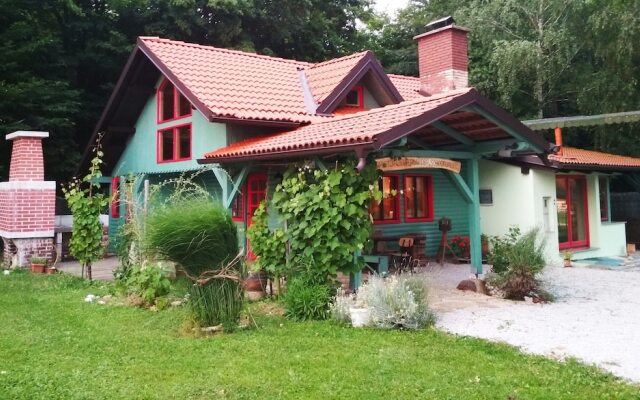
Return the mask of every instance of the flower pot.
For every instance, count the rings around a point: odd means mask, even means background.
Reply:
[[[469,259],[470,257],[470,248],[466,248],[462,250],[462,258]]]
[[[482,241],[481,244],[481,251],[484,258],[489,252],[489,242],[487,241]]]
[[[259,271],[253,273],[247,277],[244,282],[244,286],[246,291],[251,292],[265,292],[267,285],[267,281],[268,277],[265,271]]]
[[[627,251],[628,255],[634,254],[636,251],[636,247],[635,243],[627,243],[626,248],[627,246]]]
[[[31,264],[31,272],[35,273],[39,273],[41,274],[45,273],[46,265],[44,264]]]
[[[367,308],[350,308],[349,310],[353,328],[354,327],[363,327],[368,325],[370,321],[370,310]]]
[[[565,259],[564,262],[564,267],[572,267],[572,261],[569,259]]]
[[[57,273],[57,269],[53,267],[49,267],[51,268],[47,268],[46,271],[47,274],[53,274]]]

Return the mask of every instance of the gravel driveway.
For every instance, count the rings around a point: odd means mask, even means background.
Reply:
[[[488,339],[514,345],[526,352],[545,355],[555,358],[574,357],[590,364],[594,364],[614,374],[632,381],[640,382],[640,268],[627,268],[623,270],[613,270],[585,267],[564,268],[548,267],[543,277],[548,287],[557,297],[556,303],[542,305],[509,301],[457,290],[454,285],[469,276],[469,266],[445,265],[430,268],[427,274],[432,290],[432,305],[438,313],[437,327],[451,333]]]

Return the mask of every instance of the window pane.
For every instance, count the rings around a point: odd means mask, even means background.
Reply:
[[[415,212],[416,218],[425,218],[428,216],[427,203],[427,198],[426,177],[422,176],[422,177],[415,177],[416,189],[415,197],[416,203],[416,208]]]
[[[599,177],[599,186],[600,208],[601,221],[609,221],[608,187],[608,182],[607,178],[603,177]]]
[[[359,94],[358,90],[352,90],[347,94],[346,99],[346,105],[353,106],[359,106]]]
[[[161,160],[165,161],[174,160],[174,150],[173,133],[173,129],[168,129],[170,130],[165,130],[161,132]]]
[[[191,114],[191,106],[188,100],[181,94],[179,94],[179,116],[185,116]]]
[[[235,197],[232,203],[231,207],[232,217],[237,218],[242,218],[242,214],[243,210],[242,203],[243,197],[242,193],[238,192]]]
[[[405,218],[412,219],[410,218],[415,218],[415,192],[414,177],[406,176],[404,182],[405,204],[406,209],[405,212]]]
[[[161,120],[166,120],[174,118],[174,86],[167,82],[161,92]]]
[[[178,143],[179,151],[178,149],[179,158],[182,159],[191,158],[191,129],[190,124],[179,128],[177,128],[178,134]]]

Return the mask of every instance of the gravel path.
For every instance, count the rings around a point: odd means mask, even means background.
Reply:
[[[557,358],[574,357],[590,364],[594,364],[614,374],[632,381],[640,382],[640,268],[624,268],[620,270],[587,267],[565,268],[550,267],[545,271],[544,278],[548,288],[558,297],[555,303],[543,305],[497,299],[472,293],[455,290],[456,283],[469,276],[469,266],[446,265],[430,269],[427,273],[432,289],[432,305],[439,314],[438,328],[456,334],[478,337],[519,346],[523,351]]]

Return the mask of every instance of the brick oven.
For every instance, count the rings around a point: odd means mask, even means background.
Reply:
[[[6,139],[13,142],[9,177],[9,182],[0,182],[0,236],[4,244],[3,262],[13,268],[24,266],[28,264],[32,256],[37,255],[53,259],[54,251],[55,194],[56,188],[55,181],[44,181],[44,167],[42,145],[42,139],[49,137],[48,132],[26,131],[18,131],[7,135]]]

